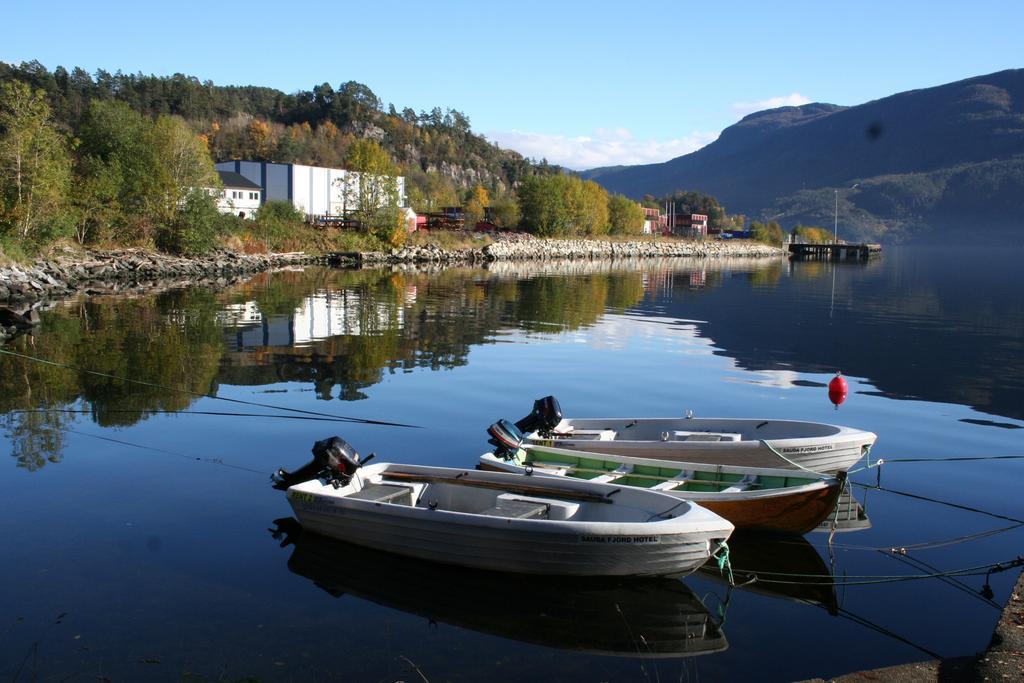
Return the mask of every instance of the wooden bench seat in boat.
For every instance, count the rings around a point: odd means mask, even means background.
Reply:
[[[754,486],[759,485],[759,477],[756,475],[747,475],[747,476],[726,488],[722,489],[722,493],[728,493],[739,492],[747,490]]]
[[[590,479],[591,482],[608,483],[625,476],[629,474],[633,471],[633,467],[630,465],[623,465],[608,474],[599,475]]]
[[[412,505],[412,490],[410,487],[390,484],[370,484],[365,486],[359,491],[352,493],[345,497],[352,499],[367,500],[380,503],[389,503],[405,505]]]
[[[652,490],[670,490],[686,483],[693,478],[694,473],[691,471],[681,471],[674,477],[663,482],[658,483],[651,487]]]

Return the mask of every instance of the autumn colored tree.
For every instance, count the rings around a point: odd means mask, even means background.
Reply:
[[[249,124],[247,128],[247,133],[253,154],[251,155],[258,160],[268,160],[270,152],[274,147],[271,128],[270,124],[265,121],[258,119],[254,119]]]
[[[486,214],[486,210],[490,205],[490,199],[488,191],[484,187],[477,185],[467,193],[467,197],[464,203],[465,224],[467,228],[472,229],[478,223],[483,220]]]

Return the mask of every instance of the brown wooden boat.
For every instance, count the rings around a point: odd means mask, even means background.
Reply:
[[[605,453],[593,453],[530,444],[513,452],[504,451],[504,457],[495,453],[483,454],[479,464],[482,469],[538,475],[561,476],[656,490],[697,503],[733,523],[737,529],[790,534],[804,534],[816,528],[834,511],[843,486],[839,478],[812,472],[715,464],[673,462]]]

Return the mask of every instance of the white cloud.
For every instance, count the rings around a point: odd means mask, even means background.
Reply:
[[[798,106],[810,103],[811,99],[799,93],[795,92],[788,95],[770,98],[757,101],[737,102],[732,105],[733,109],[737,114],[744,115],[764,110],[787,106]]]
[[[537,159],[545,158],[551,163],[558,164],[574,170],[581,170],[604,166],[658,163],[695,151],[717,138],[718,133],[696,132],[684,137],[661,141],[655,140],[638,140],[625,128],[595,130],[592,135],[576,136],[554,135],[515,130],[489,133],[487,137],[503,147],[517,151],[525,156]]]

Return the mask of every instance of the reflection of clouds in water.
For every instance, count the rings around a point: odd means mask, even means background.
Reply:
[[[711,355],[714,345],[710,339],[698,335],[698,327],[703,321],[658,317],[642,317],[631,315],[607,314],[596,323],[585,329],[572,332],[568,337],[574,341],[586,344],[594,349],[621,350],[633,345],[639,341],[658,342],[669,342],[682,345],[675,347],[671,346],[663,350],[672,353],[680,353],[692,355]]]
[[[745,371],[743,377],[726,378],[726,381],[741,383],[746,383],[782,389],[788,389],[797,388],[802,385],[797,382],[801,379],[801,374],[797,372],[789,370],[761,370],[753,372]]]

